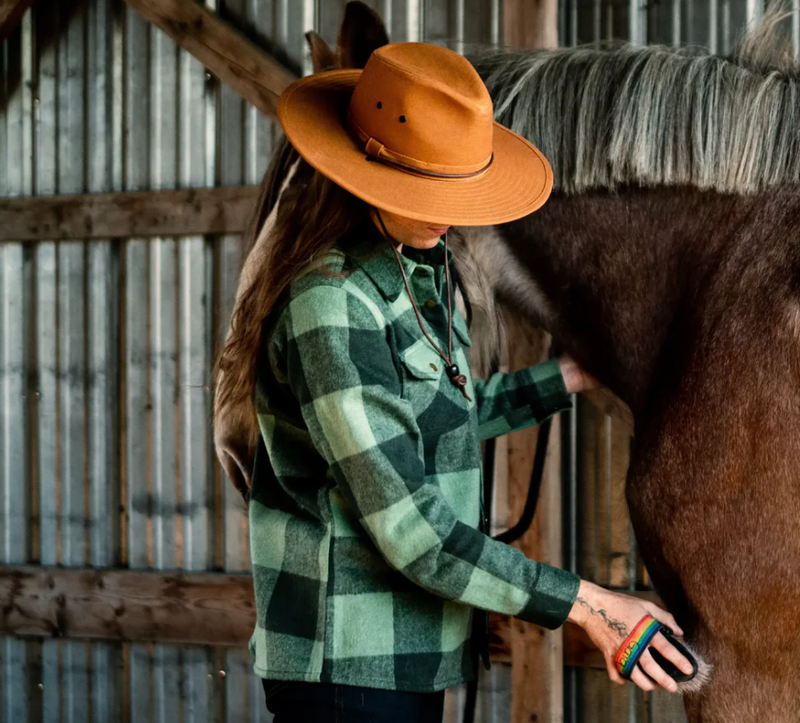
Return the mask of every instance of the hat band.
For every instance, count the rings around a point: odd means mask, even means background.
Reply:
[[[366,159],[369,161],[376,161],[401,171],[420,176],[442,179],[465,179],[481,175],[492,165],[494,158],[494,154],[491,155],[487,164],[482,168],[474,172],[462,174],[442,173],[424,170],[397,161],[391,160],[382,155],[372,155],[367,152]],[[370,138],[371,142],[376,139]]]
[[[494,161],[494,153],[490,154],[488,160],[481,165],[475,164],[459,167],[475,169],[456,173],[445,170],[448,166],[441,164],[430,164],[392,151],[374,137],[370,136],[357,124],[352,114],[352,109],[348,109],[348,125],[364,146],[367,161],[376,161],[401,171],[415,175],[446,180],[455,180],[472,178],[481,175],[487,171]]]

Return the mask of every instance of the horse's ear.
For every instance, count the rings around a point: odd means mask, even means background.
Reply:
[[[309,46],[312,62],[313,72],[317,73],[321,71],[335,69],[337,65],[336,53],[332,50],[319,34],[312,30],[306,33],[306,39]]]
[[[345,68],[363,68],[372,52],[376,49],[389,43],[388,35],[384,24],[379,14],[362,2],[355,0],[347,3],[343,20],[338,37],[338,48],[340,67]]]

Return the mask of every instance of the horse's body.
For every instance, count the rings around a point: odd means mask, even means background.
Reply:
[[[627,487],[628,501],[640,551],[660,595],[714,670],[708,685],[686,699],[692,722],[798,721],[800,686],[792,664],[800,659],[800,259],[800,190],[744,198],[686,189],[658,189],[553,198],[539,213],[501,229],[494,242],[504,244],[529,273],[539,289],[526,295],[517,273],[509,285],[501,268],[494,287],[501,296],[531,314],[527,299],[545,299],[541,316],[557,343],[607,384],[631,407],[637,423]]]
[[[800,154],[800,74],[780,51],[773,15],[728,59],[649,48],[490,54],[474,59],[493,95],[499,119],[538,144],[554,162],[558,190],[539,213],[483,234],[468,233],[461,257],[469,264],[488,235],[501,250],[491,285],[495,293],[548,327],[556,342],[628,404],[635,418],[635,435],[626,493],[639,548],[658,592],[713,669],[709,683],[686,697],[690,720],[707,723],[786,722],[800,720],[800,681],[792,669],[800,654]]]
[[[800,76],[794,67],[778,67],[768,21],[732,60],[649,49],[582,50],[530,53],[502,52],[473,58],[492,93],[499,120],[539,144],[555,167],[557,191],[541,211],[512,224],[491,229],[465,230],[453,249],[478,320],[474,350],[496,348],[491,310],[497,299],[548,327],[558,345],[614,391],[633,410],[636,435],[627,485],[628,501],[639,547],[659,593],[713,669],[709,682],[685,698],[691,723],[785,723],[800,720],[800,681],[793,668],[800,659],[800,186]],[[223,409],[217,416],[217,446],[229,469],[245,468],[249,414]],[[268,179],[257,218],[266,219],[294,160],[284,153]],[[373,27],[360,33],[349,27],[347,38],[375,36]],[[257,247],[268,243],[268,231],[260,230]],[[366,11],[359,19],[356,25],[376,22]]]

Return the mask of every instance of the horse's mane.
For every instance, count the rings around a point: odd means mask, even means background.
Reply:
[[[638,47],[625,44],[602,48],[587,46],[549,51],[477,50],[467,54],[485,81],[494,100],[496,120],[533,141],[553,164],[556,189],[567,193],[632,184],[647,186],[686,184],[722,192],[749,193],[774,185],[800,182],[800,68],[780,27],[787,14],[778,6],[744,34],[731,57],[719,57],[698,49],[674,49],[661,46]]]

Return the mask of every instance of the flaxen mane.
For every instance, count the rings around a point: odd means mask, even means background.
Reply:
[[[776,8],[746,34],[731,57],[713,56],[702,50],[622,45],[604,49],[588,46],[551,51],[477,50],[469,56],[484,79],[494,101],[496,120],[538,144],[554,168],[556,190],[571,194],[593,189],[613,189],[623,185],[689,185],[726,193],[752,193],[774,185],[800,182],[800,68],[781,29],[786,13]]]
[[[467,54],[484,80],[494,101],[496,120],[534,142],[553,164],[556,192],[571,194],[630,186],[689,185],[725,193],[753,193],[770,186],[800,182],[800,68],[781,29],[787,15],[778,4],[743,35],[732,57],[714,56],[699,48],[681,49],[623,44],[600,48],[593,46],[544,51],[475,48]],[[485,373],[492,363],[505,363],[505,332],[495,293],[501,265],[508,299],[515,310],[548,324],[536,299],[532,299],[530,279],[508,280],[515,263],[503,263],[504,245],[492,242],[493,229],[461,228],[450,235],[465,291],[473,307],[473,360],[477,373]]]

